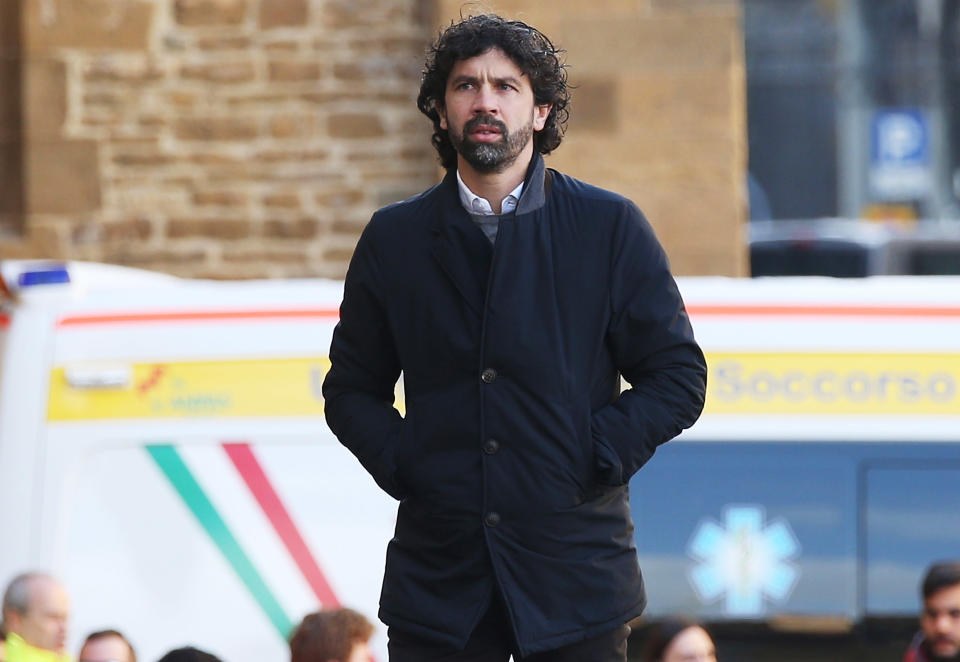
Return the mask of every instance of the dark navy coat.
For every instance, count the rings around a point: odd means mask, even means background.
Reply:
[[[422,195],[377,211],[360,238],[346,278],[344,297],[330,352],[332,366],[323,387],[328,425],[385,491],[400,500],[395,535],[388,546],[380,616],[392,628],[463,646],[497,589],[503,596],[522,654],[555,648],[614,629],[641,613],[645,602],[629,507],[627,482],[661,445],[695,422],[702,408],[707,371],[663,251],[642,214],[631,201],[548,169],[536,154],[515,217],[502,218],[494,247],[460,205],[455,172]],[[406,416],[394,409],[394,386],[403,372]],[[632,387],[621,394],[621,373]]]

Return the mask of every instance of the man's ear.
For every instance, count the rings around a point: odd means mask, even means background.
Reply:
[[[22,625],[22,615],[18,612],[14,610],[9,610],[3,613],[3,622],[8,632],[20,630]]]
[[[552,109],[552,104],[546,104],[542,105],[534,105],[533,130],[535,131],[539,131],[543,129],[546,121]]]
[[[446,114],[445,109],[442,105],[436,103],[435,109],[440,119],[440,128],[444,130],[448,130],[447,118]]]

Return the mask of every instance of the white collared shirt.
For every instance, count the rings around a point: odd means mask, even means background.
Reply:
[[[480,215],[493,215],[495,214],[489,201],[474,194],[463,181],[458,170],[457,177],[460,199],[463,206],[469,213]],[[522,182],[506,196],[501,202],[501,214],[505,214],[515,211],[525,183],[521,181]]]

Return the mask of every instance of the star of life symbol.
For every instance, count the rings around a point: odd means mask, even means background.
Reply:
[[[700,521],[687,550],[699,564],[690,572],[690,581],[703,602],[713,602],[725,594],[724,613],[734,616],[757,616],[763,614],[765,607],[764,596],[772,600],[781,601],[789,595],[799,576],[799,570],[792,561],[800,553],[800,547],[787,521],[781,517],[764,524],[765,510],[757,504],[725,507],[723,525],[709,518]]]

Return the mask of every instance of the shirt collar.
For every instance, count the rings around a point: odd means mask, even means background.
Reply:
[[[491,204],[487,199],[479,197],[471,191],[463,181],[458,170],[456,174],[461,204],[468,212],[479,215],[494,215]],[[524,182],[522,182],[506,196],[501,202],[501,214],[512,213],[516,208],[524,187]]]

